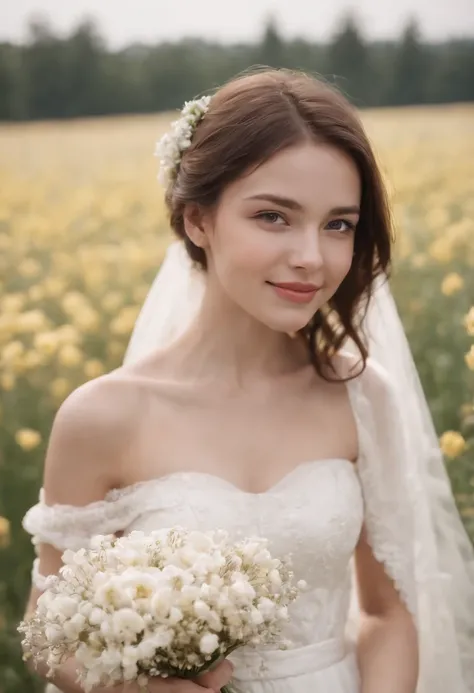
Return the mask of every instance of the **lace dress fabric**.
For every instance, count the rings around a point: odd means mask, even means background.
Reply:
[[[293,642],[290,651],[242,649],[233,653],[235,688],[243,693],[360,693],[361,685],[354,645],[358,614],[354,585],[353,554],[364,523],[374,555],[384,566],[417,624],[426,582],[420,586],[415,575],[416,525],[412,512],[415,490],[410,487],[411,476],[404,455],[406,449],[389,383],[375,365],[370,364],[366,371],[347,385],[358,429],[360,454],[356,465],[345,459],[317,460],[301,464],[265,493],[256,494],[246,493],[219,477],[195,472],[175,473],[121,490],[110,492],[104,500],[83,507],[67,506],[46,506],[43,499],[24,516],[24,528],[33,535],[33,541],[50,543],[59,549],[84,547],[92,535],[139,529],[145,531],[177,524],[196,529],[224,528],[236,537],[257,534],[268,537],[274,555],[292,554],[295,573],[307,581],[309,588],[290,608],[290,620],[283,635]],[[422,669],[417,693],[471,693],[462,680],[453,681],[449,665],[443,669],[443,661],[434,675],[430,634],[419,628]],[[431,589],[438,589],[441,578],[431,573]],[[37,564],[33,576],[40,590],[42,579]],[[443,660],[457,653],[435,653]],[[50,685],[48,693],[58,690]]]

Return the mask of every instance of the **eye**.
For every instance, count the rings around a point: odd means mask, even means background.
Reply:
[[[266,211],[256,214],[255,218],[259,219],[269,224],[274,225],[286,225],[287,223],[284,217],[280,213],[273,211]]]
[[[343,233],[348,233],[355,230],[356,226],[353,222],[347,220],[341,219],[335,219],[328,222],[327,227],[331,230],[337,231]]]

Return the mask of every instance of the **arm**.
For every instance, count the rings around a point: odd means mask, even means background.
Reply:
[[[357,645],[357,652],[362,682],[361,693],[415,693],[418,677],[418,645],[416,628],[412,617],[402,601],[391,579],[386,575],[383,565],[376,560],[369,545],[364,526],[355,554],[355,564],[359,604],[361,613],[361,619]]]
[[[124,465],[131,464],[132,458],[128,451],[135,449],[133,412],[139,410],[130,389],[117,391],[117,384],[106,376],[89,383],[75,391],[60,408],[54,422],[47,451],[43,486],[46,505],[69,509],[67,526],[63,528],[65,539],[61,548],[45,542],[38,545],[39,573],[46,576],[58,572],[62,564],[61,558],[69,533],[77,533],[79,529],[72,518],[76,512],[81,513],[92,503],[102,501],[109,490],[120,486]],[[218,691],[230,681],[233,667],[229,661],[224,661],[212,671],[203,675],[195,682],[169,678],[153,680],[149,687],[150,693],[198,693]],[[82,689],[77,682],[77,667],[74,658],[70,658],[62,666],[51,682],[64,693],[82,693]],[[138,693],[138,687],[131,685],[105,689],[96,689],[94,693]],[[27,614],[32,612],[41,593],[37,587],[33,586],[26,610]],[[41,662],[36,665],[30,664],[31,669],[47,681],[47,666]],[[99,519],[92,528],[88,517],[89,534],[99,533],[104,529]],[[116,531],[123,529],[118,518]],[[85,529],[82,525],[80,530],[82,535]]]
[[[109,489],[119,484],[120,480],[121,465],[125,459],[131,434],[130,422],[132,405],[123,403],[123,398],[117,397],[116,384],[108,380],[107,376],[86,384],[72,393],[63,404],[55,417],[46,454],[43,488],[45,496],[45,503],[49,506],[74,506],[79,511],[89,504],[103,499]],[[67,543],[68,530],[72,535],[76,529],[72,524],[62,529],[65,539],[63,545],[57,540],[58,546],[47,543],[40,543],[37,548],[40,574],[45,576],[57,573],[62,564],[61,556]],[[74,662],[69,660],[53,682],[65,693],[77,693],[80,689],[75,682],[76,678]],[[34,584],[27,605],[26,614],[33,612],[41,592]],[[46,680],[47,667],[40,662],[35,668],[34,664],[28,665]]]
[[[355,553],[355,572],[360,614],[360,626],[357,650],[362,680],[362,693],[415,693],[419,675],[419,636],[416,619],[417,607],[417,590],[414,560],[414,546],[416,539],[416,525],[413,513],[413,490],[410,477],[410,456],[405,448],[404,433],[393,385],[384,370],[369,361],[354,397],[360,447],[358,465],[365,503],[365,522]]]

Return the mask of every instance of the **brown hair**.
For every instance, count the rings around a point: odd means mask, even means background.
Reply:
[[[392,226],[384,184],[370,144],[355,110],[341,94],[329,85],[306,74],[282,69],[261,71],[237,77],[220,88],[213,97],[208,111],[197,127],[190,146],[183,155],[175,181],[169,185],[166,196],[171,225],[177,235],[184,240],[189,255],[203,270],[207,269],[205,252],[192,243],[185,233],[183,215],[185,205],[192,202],[209,209],[217,204],[225,187],[251,169],[266,161],[279,151],[308,139],[329,144],[346,153],[356,164],[361,180],[361,213],[355,236],[354,257],[350,271],[324,310],[319,311],[301,332],[308,345],[311,362],[323,378],[328,367],[332,368],[332,356],[342,347],[347,338],[352,338],[360,353],[364,370],[368,354],[361,331],[361,326],[376,277],[390,268]]]

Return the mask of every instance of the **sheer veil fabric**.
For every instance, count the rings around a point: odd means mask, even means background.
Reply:
[[[365,521],[374,554],[385,566],[415,618],[419,635],[421,670],[417,693],[474,693],[474,550],[458,513],[429,409],[397,309],[387,281],[379,280],[364,323],[369,348],[370,366],[386,385],[383,394],[373,380],[363,374],[349,384],[348,389],[358,427],[360,453],[358,468],[366,507]],[[192,264],[181,241],[175,241],[170,246],[138,317],[125,357],[125,363],[133,363],[156,349],[169,345],[187,329],[198,313],[205,288],[205,275]],[[358,612],[354,588],[347,632],[355,633]],[[355,345],[348,344],[344,350],[356,354]]]

